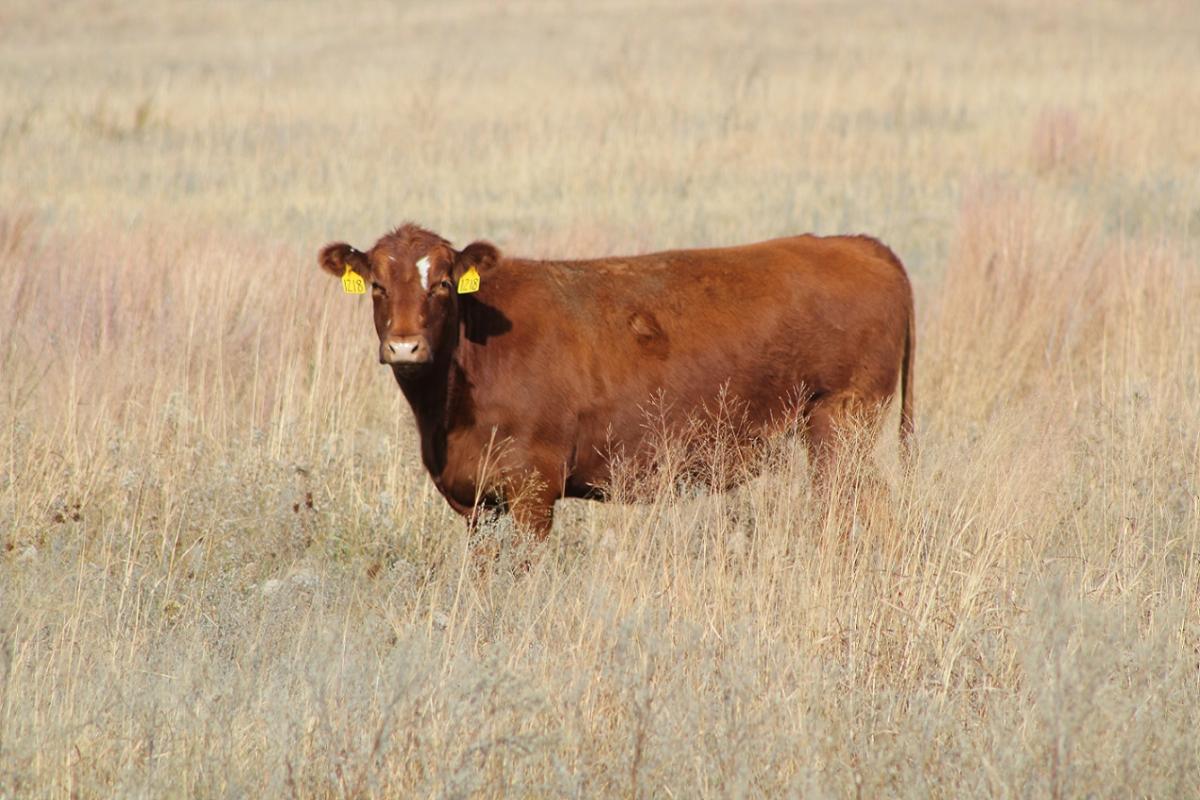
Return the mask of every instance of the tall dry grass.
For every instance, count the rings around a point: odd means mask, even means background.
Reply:
[[[594,6],[443,4],[435,9],[364,4],[351,12],[270,4],[76,8],[69,16],[16,2],[0,14],[0,796],[788,795],[793,796],[1186,796],[1200,793],[1200,351],[1197,247],[1196,12],[1191,4],[995,4],[974,10],[931,2],[898,6]],[[566,504],[528,574],[474,574],[464,531],[422,474],[407,408],[373,357],[368,311],[316,272],[314,250],[334,236],[362,243],[411,216],[463,242],[480,235],[521,253],[584,254],[742,241],[799,230],[877,232],[904,256],[917,283],[919,468],[913,483],[896,481],[893,425],[878,456],[893,484],[890,523],[855,526],[849,539],[810,502],[802,446],[782,445],[770,473],[727,495],[664,490],[640,505]]]

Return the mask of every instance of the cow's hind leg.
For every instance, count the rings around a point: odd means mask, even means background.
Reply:
[[[828,520],[832,515],[847,532],[856,527],[855,522],[872,517],[875,507],[887,504],[887,487],[878,473],[872,454],[879,427],[879,415],[876,409],[849,395],[837,394],[822,397],[810,406],[806,427],[808,454],[814,489],[823,514]]]
[[[839,395],[831,395],[814,401],[808,410],[806,430],[809,461],[814,488],[823,500],[827,500],[839,476],[839,471],[848,453],[847,402]]]

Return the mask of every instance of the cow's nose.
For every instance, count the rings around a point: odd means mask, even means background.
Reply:
[[[384,364],[422,364],[430,361],[431,355],[430,348],[425,337],[420,335],[415,336],[389,337],[381,341],[380,354],[380,362]]]

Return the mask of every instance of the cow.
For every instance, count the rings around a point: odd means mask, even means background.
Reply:
[[[900,440],[907,453],[913,434],[914,300],[905,267],[890,249],[870,236],[792,236],[749,245],[580,260],[537,260],[507,256],[490,243],[478,240],[459,251],[439,235],[410,222],[385,235],[365,253],[343,242],[327,244],[318,254],[321,268],[351,286],[370,287],[381,363],[389,366],[415,417],[424,465],[444,500],[474,528],[482,510],[510,511],[519,528],[541,541],[551,529],[555,501],[565,497],[604,499],[617,462],[636,463],[650,448],[646,409],[654,407],[666,428],[681,428],[718,406],[738,408],[734,438],[751,450],[789,420],[798,418],[818,484],[839,458],[850,421],[882,412],[900,385]]]

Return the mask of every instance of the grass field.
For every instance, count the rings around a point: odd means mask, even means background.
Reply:
[[[0,797],[769,796],[1183,797],[1200,795],[1200,135],[1200,7],[1193,2],[633,3],[358,3],[351,10],[296,3],[8,3],[0,7]],[[591,255],[746,242],[794,232],[871,232],[891,244],[911,269],[919,312],[916,399],[920,462],[912,484],[899,480],[891,421],[878,456],[893,486],[893,520],[846,537],[814,509],[801,446],[782,446],[776,470],[727,495],[661,496],[639,506],[562,503],[552,535],[520,578],[504,567],[476,576],[465,531],[421,470],[411,417],[389,373],[377,364],[367,301],[346,296],[316,268],[316,249],[334,238],[364,245],[409,218],[463,245],[478,237],[525,255]]]

